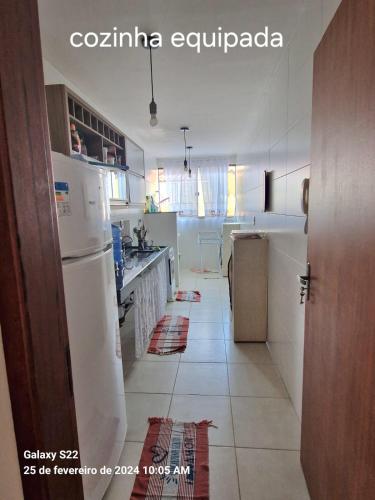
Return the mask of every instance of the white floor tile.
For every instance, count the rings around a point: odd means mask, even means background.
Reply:
[[[230,323],[223,323],[224,338],[228,340],[233,339],[233,334],[232,327]]]
[[[173,395],[169,417],[176,420],[188,422],[193,421],[198,422],[202,420],[212,420],[215,427],[209,427],[209,441],[210,445],[228,446],[234,446],[233,429],[230,398],[225,396],[207,396]]]
[[[180,277],[180,283],[178,287],[178,290],[183,291],[189,291],[196,290],[196,280],[194,277],[190,277],[188,276],[186,277],[182,277],[182,280]]]
[[[287,398],[288,396],[280,377],[273,365],[258,365],[252,364],[238,363],[236,364],[228,364],[228,368],[230,389],[230,394],[233,396],[248,396],[271,397],[276,397]]]
[[[168,356],[145,355],[141,362],[136,362],[125,380],[128,426],[127,441],[119,464],[137,467],[148,428],[148,418],[152,416],[168,416],[177,420],[189,421],[212,420],[218,428],[209,428],[210,500],[239,500],[238,469],[242,500],[309,500],[299,463],[298,451],[300,435],[300,423],[293,409],[279,375],[272,363],[267,347],[263,344],[237,344],[233,342],[230,322],[231,318],[227,280],[211,274],[204,276],[183,269],[179,290],[199,290],[202,294],[201,303],[173,302],[168,304],[166,314],[190,316],[188,343],[185,353]],[[130,498],[135,476],[118,476],[113,479],[104,500],[125,500]]]
[[[236,343],[233,341],[225,341],[227,358],[228,363],[244,363],[267,364],[273,364],[273,362],[268,349],[265,343]]]
[[[128,427],[126,438],[127,441],[139,441],[143,443],[149,427],[148,420],[149,417],[167,417],[171,400],[171,395],[163,394],[126,393],[126,408]]]
[[[232,314],[230,309],[226,308],[222,310],[222,314],[223,322],[229,324],[231,322],[232,318]]]
[[[309,496],[300,464],[299,459],[299,452],[291,451],[269,450],[241,449],[237,447],[236,451],[241,495],[241,500],[309,500]]]
[[[238,482],[237,475],[237,470],[235,452],[235,448],[229,448],[210,446],[209,450],[210,482],[210,500],[239,500]]]
[[[221,305],[222,307],[223,303],[220,295],[216,293],[215,292],[214,297],[211,293],[201,292],[201,301],[196,303],[191,304],[193,305],[200,306],[198,305],[207,306],[216,306]]]
[[[165,315],[178,315],[182,316],[189,317],[190,311],[190,303],[184,302],[171,302],[167,304]]]
[[[191,303],[191,310],[194,311],[202,311],[200,312],[206,311],[211,312],[211,311],[215,312],[223,307],[221,301],[216,299],[217,298],[202,298],[202,301],[200,302]]]
[[[174,392],[176,394],[187,394],[210,395],[228,395],[229,393],[228,381],[226,363],[180,363],[175,387]]]
[[[226,363],[226,357],[224,340],[190,340],[184,353],[181,354],[181,362],[212,362]]]
[[[222,309],[218,307],[217,310],[205,309],[194,309],[190,311],[190,321],[193,322],[218,322],[223,323]]]
[[[188,340],[197,340],[195,339],[203,340],[207,340],[211,339],[222,340],[224,339],[224,332],[222,323],[214,323],[210,322],[202,323],[197,323],[199,322],[194,323],[190,322],[189,329]]]
[[[288,399],[275,398],[263,398],[231,397],[235,438],[236,446],[242,447],[261,448],[283,449],[288,450],[299,450],[300,446],[300,423],[292,406]]]
[[[157,363],[153,362],[140,361],[135,363],[130,371],[125,378],[125,391],[128,392],[163,393],[172,393],[177,372],[178,367],[178,363],[168,362],[161,362]]]
[[[113,477],[105,495],[103,500],[126,500],[130,498],[135,480],[135,475],[130,474],[128,475],[118,475]],[[139,443],[134,443],[126,442],[124,448],[124,449],[119,461],[119,465],[130,467],[137,467],[140,459],[143,447],[143,444]]]

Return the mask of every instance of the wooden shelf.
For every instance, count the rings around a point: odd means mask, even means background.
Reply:
[[[69,115],[69,119],[78,125],[85,130],[87,130],[87,133],[91,133],[102,138],[105,143],[109,144],[107,145],[112,145],[116,147],[116,149],[123,150],[125,149],[117,143],[111,140],[99,133],[99,132],[77,118],[75,116]]]
[[[99,161],[103,162],[104,158],[103,147],[114,148],[113,153],[117,159],[116,163],[126,166],[126,138],[125,134],[112,124],[72,91],[64,85],[49,85],[45,87],[46,93],[51,142],[52,149],[63,154],[70,155],[73,150],[71,140],[70,126],[73,122],[81,139],[82,138],[87,149],[87,155],[91,157],[97,157]]]
[[[124,175],[120,176],[122,181],[127,183],[127,195],[132,203],[144,203],[145,178],[144,150],[133,141],[72,91],[64,85],[49,85],[45,86],[51,144],[52,150],[69,156],[79,154],[72,147],[70,125],[74,124],[81,139],[83,139],[87,149],[87,154],[80,154],[88,161],[102,163],[104,167],[112,169],[121,169]],[[111,148],[115,154],[115,163],[104,163],[105,156],[103,151],[105,147]],[[114,201],[118,204],[127,204],[129,199]]]

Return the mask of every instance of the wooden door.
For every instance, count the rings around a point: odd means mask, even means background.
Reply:
[[[1,0],[0,5],[0,310],[0,317],[12,411],[25,500],[79,500],[83,499],[82,478],[78,475],[45,475],[25,473],[25,466],[79,466],[79,460],[58,460],[54,463],[27,459],[23,453],[27,450],[41,452],[78,449],[78,442],[74,402],[70,374],[68,337],[51,163],[37,6],[37,0]]]
[[[311,264],[311,300],[307,303],[306,318],[301,460],[312,500],[370,500],[375,498],[375,0],[344,0],[315,54],[314,65],[312,164],[310,195],[308,258]]]

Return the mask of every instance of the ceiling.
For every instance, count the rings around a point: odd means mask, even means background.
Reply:
[[[281,55],[281,49],[259,48],[236,48],[225,54],[221,48],[205,48],[199,55],[193,48],[176,48],[167,43],[172,32],[204,31],[211,33],[220,26],[226,31],[257,33],[269,25],[271,31],[282,32],[287,42],[293,32],[304,0],[105,0],[39,0],[39,8],[43,55],[53,66],[95,103],[101,112],[145,149],[148,155],[159,157],[174,157],[183,154],[183,139],[179,127],[186,124],[191,130],[188,139],[197,155],[218,155],[233,154],[245,148],[256,122],[257,106],[274,67]],[[71,32],[100,32],[111,31],[115,25],[119,31],[134,31],[134,25],[147,32],[157,31],[163,34],[164,47],[153,51],[155,96],[158,107],[159,126],[150,128],[148,106],[151,99],[148,53],[142,48],[72,48],[68,42]]]

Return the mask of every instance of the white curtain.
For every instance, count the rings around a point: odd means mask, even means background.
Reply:
[[[190,178],[184,170],[183,158],[175,159],[162,159],[158,160],[158,164],[161,181],[159,185],[160,193],[161,209],[165,211],[176,211],[182,216],[198,216],[198,196],[203,196],[206,216],[225,216],[227,205],[227,176],[228,166],[232,159],[227,157],[218,157],[216,158],[195,158],[191,160],[191,167],[192,173]],[[201,187],[198,182],[198,169],[200,169]]]
[[[164,314],[167,300],[166,265],[166,260],[162,259],[157,265],[150,270],[143,273],[139,280],[135,293],[135,302],[136,340],[136,358],[140,359],[143,355],[148,345],[151,333],[158,322]]]
[[[228,160],[220,158],[212,159],[196,160],[201,174],[205,211],[205,216],[225,216],[227,208],[227,190]]]
[[[197,171],[192,171],[191,178],[184,170],[183,159],[169,159],[159,162],[158,166],[163,168],[161,173],[159,169],[159,184],[161,208],[164,211],[177,211],[180,215],[191,216],[197,216]]]

